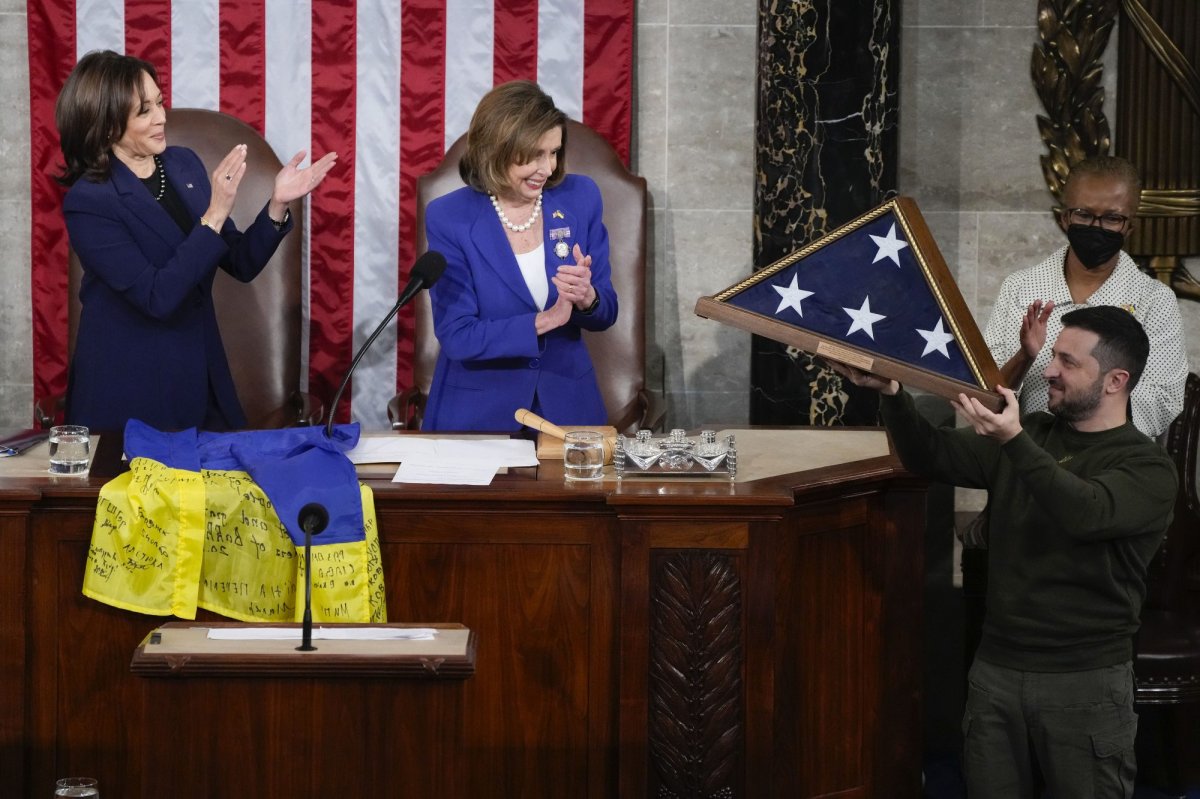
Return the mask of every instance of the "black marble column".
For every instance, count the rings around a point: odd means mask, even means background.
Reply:
[[[758,270],[882,203],[896,193],[898,125],[899,0],[759,0],[754,263]],[[878,400],[873,392],[861,392],[807,355],[770,340],[755,336],[752,347],[750,421],[754,424],[875,424]]]

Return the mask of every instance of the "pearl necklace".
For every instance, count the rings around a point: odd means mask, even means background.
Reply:
[[[159,179],[158,189],[155,197],[155,201],[161,201],[165,195],[166,183],[165,171],[159,157],[156,153],[153,158],[156,167],[155,171],[158,175]]]
[[[518,225],[511,222],[501,208],[497,197],[493,194],[489,193],[489,197],[494,208],[502,224],[510,231],[519,233],[530,229],[535,223],[539,216],[542,204],[542,197],[541,193],[537,196],[532,214],[526,223]]]

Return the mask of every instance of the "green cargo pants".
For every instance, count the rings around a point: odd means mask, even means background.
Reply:
[[[1082,672],[1052,673],[1019,671],[989,664],[977,658],[970,669],[966,712],[963,719],[965,772],[969,799],[1036,799],[1036,773],[1040,773],[1046,788],[1046,796],[1055,799],[1131,799],[1136,771],[1134,752],[1137,718],[1133,708],[1133,674],[1130,662]]]

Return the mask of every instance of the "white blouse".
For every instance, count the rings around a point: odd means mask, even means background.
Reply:
[[[545,261],[545,248],[543,242],[535,250],[515,256],[525,282],[536,305],[540,309],[544,309],[548,298],[549,289]]]

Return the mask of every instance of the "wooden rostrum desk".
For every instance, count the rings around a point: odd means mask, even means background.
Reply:
[[[463,623],[478,635],[475,674],[467,679],[252,677],[147,678],[130,672],[133,649],[164,619],[126,612],[86,599],[80,592],[97,494],[105,477],[0,476],[0,766],[4,796],[43,798],[60,775],[95,775],[108,799],[422,796],[441,797],[916,797],[920,791],[920,660],[924,484],[903,472],[881,430],[739,431],[739,482],[632,480],[565,485],[558,461],[500,475],[487,487],[400,485],[372,478],[383,553],[390,622]],[[792,470],[756,477],[756,463]]]

